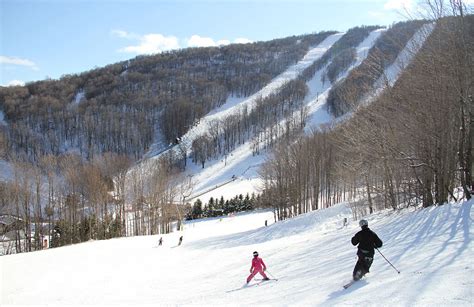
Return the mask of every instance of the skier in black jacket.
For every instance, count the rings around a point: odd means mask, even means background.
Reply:
[[[357,253],[358,259],[353,271],[353,279],[358,280],[368,273],[373,261],[374,253],[374,248],[381,248],[383,243],[376,233],[369,229],[367,220],[362,220],[358,223],[362,229],[358,232],[352,237],[351,241],[354,246],[358,245],[358,249]]]

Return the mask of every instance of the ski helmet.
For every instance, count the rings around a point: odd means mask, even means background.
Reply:
[[[257,257],[259,255],[257,251],[254,251],[253,254],[254,257]]]
[[[368,226],[368,221],[364,219],[361,219],[359,223],[360,227]]]

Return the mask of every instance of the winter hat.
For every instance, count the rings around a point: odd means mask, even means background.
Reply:
[[[254,251],[253,254],[254,257],[257,257],[258,256],[258,252],[256,251]]]
[[[368,221],[363,219],[359,222],[360,227],[367,227],[368,225]]]

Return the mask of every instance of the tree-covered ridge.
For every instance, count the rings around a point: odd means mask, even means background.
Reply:
[[[414,21],[400,22],[395,24],[385,31],[370,50],[367,58],[344,79],[333,87],[329,93],[327,103],[332,113],[336,116],[342,115],[355,106],[364,95],[371,90],[374,83],[383,73],[385,68],[392,64],[402,49],[418,29],[428,21],[416,20]]]
[[[30,83],[23,87],[0,88],[0,107],[10,124],[5,132],[9,152],[22,155],[34,160],[45,153],[57,155],[75,147],[85,158],[108,151],[140,158],[150,145],[157,129],[161,130],[165,140],[169,141],[185,133],[199,118],[224,102],[229,95],[246,96],[258,90],[289,66],[302,58],[310,46],[317,44],[333,32],[322,32],[317,34],[296,36],[264,42],[220,47],[194,48],[167,52],[151,56],[140,56],[135,59],[114,64],[77,75],[67,75],[58,80],[47,80]]]

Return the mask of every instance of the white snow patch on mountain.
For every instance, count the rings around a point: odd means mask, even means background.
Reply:
[[[13,176],[13,169],[12,165],[8,162],[0,159],[0,181],[10,181]]]
[[[7,125],[7,121],[6,123],[5,118],[4,112],[0,110],[0,126],[3,125]]]
[[[77,92],[72,102],[75,104],[79,104],[85,97],[85,92],[83,90],[79,90],[81,91]]]

